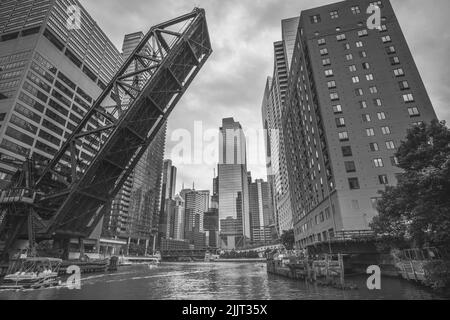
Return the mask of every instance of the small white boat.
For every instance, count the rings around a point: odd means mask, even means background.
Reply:
[[[122,266],[140,265],[144,264],[149,265],[153,265],[157,266],[160,262],[160,257],[156,256],[135,257],[130,257],[132,256],[127,257],[123,256],[119,259],[119,265]]]

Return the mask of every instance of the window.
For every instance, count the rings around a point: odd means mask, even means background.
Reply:
[[[370,69],[370,64],[366,62],[362,64],[363,69],[366,70]]]
[[[353,6],[352,5],[351,10],[354,15],[362,13],[361,12],[360,7],[358,6]]]
[[[345,120],[342,116],[341,118],[337,118],[335,119],[336,125],[338,128],[345,127]]]
[[[381,158],[377,158],[373,160],[374,164],[375,167],[377,168],[382,167],[384,166],[383,161]]]
[[[375,133],[373,128],[367,128],[366,131],[366,135],[369,137],[375,136]]]
[[[347,62],[348,61],[353,60],[353,55],[351,54],[347,54],[346,57]]]
[[[386,146],[388,150],[394,150],[395,148],[395,143],[392,141],[386,141]]]
[[[339,135],[339,140],[342,141],[348,141],[349,139],[348,132],[340,132]]]
[[[355,92],[356,96],[362,96],[364,94],[362,89],[360,88],[356,89],[355,88]]]
[[[329,81],[327,84],[327,87],[330,89],[336,88],[336,83],[333,79],[333,81]]]
[[[323,59],[322,62],[323,66],[327,66],[331,64],[331,62],[329,58],[325,58],[327,59]]]
[[[368,31],[365,29],[358,31],[358,35],[359,37],[363,37],[368,35]]]
[[[359,102],[361,110],[362,109],[366,109],[367,107],[367,102],[363,100],[364,101],[361,101]]]
[[[337,19],[339,16],[338,11],[331,11],[330,14],[331,19]]]
[[[396,65],[400,64],[400,60],[399,57],[395,56],[396,57],[391,57],[390,59],[391,65]]]
[[[346,171],[347,173],[351,173],[356,172],[356,167],[354,161],[346,161],[345,164]]]
[[[399,82],[399,86],[401,90],[405,90],[410,89],[410,87],[408,81],[404,80],[406,81],[401,81]]]
[[[417,107],[411,107],[413,108],[408,108],[408,112],[411,117],[415,117],[420,116],[420,113]]]
[[[414,98],[412,94],[410,93],[411,94],[407,94],[403,95],[403,100],[405,103],[409,103],[414,102]]]
[[[390,36],[388,35],[386,36],[384,36],[380,39],[382,39],[383,43],[387,43],[392,41]]]
[[[321,16],[319,15],[312,15],[314,16],[310,16],[310,20],[312,24],[320,23],[321,21]]]
[[[363,122],[371,122],[371,118],[369,114],[363,114],[362,117]]]
[[[6,135],[15,139],[30,146],[32,146],[34,142],[34,139],[26,134],[23,133],[11,127],[8,127],[6,131]]]
[[[340,34],[336,36],[337,40],[337,41],[341,41],[346,40],[346,35],[344,34]]]
[[[328,52],[327,48],[322,48],[324,49],[320,49],[320,53],[323,57],[323,55],[327,55],[328,53]]]
[[[376,152],[379,151],[379,147],[377,143],[370,143],[370,149],[372,152]]]
[[[391,156],[391,162],[392,166],[397,166],[399,165],[399,161],[397,157],[393,156],[392,158]]]
[[[381,107],[382,105],[382,100],[378,98],[377,98],[373,100],[374,105],[378,107]]]
[[[344,146],[341,148],[342,150],[343,157],[352,157],[352,151],[351,146]]]
[[[380,175],[378,176],[379,182],[379,183],[383,185],[387,185],[388,183],[388,179],[387,175]]]
[[[352,76],[352,82],[355,83],[359,83],[360,81],[358,76],[354,76],[353,78]]]
[[[363,42],[362,41],[358,41],[357,43],[356,41],[356,47],[359,48],[363,47]]]
[[[330,93],[330,99],[333,101],[339,100],[339,96],[338,93]]]
[[[386,126],[381,128],[383,135],[390,135],[391,133],[390,127]]]
[[[378,112],[377,114],[378,120],[386,120],[386,114],[383,112]]]
[[[326,40],[323,38],[319,39],[318,40],[318,45],[322,45],[326,44]]]
[[[373,86],[369,88],[369,90],[371,94],[375,94],[379,92],[378,91],[376,86]]]
[[[373,74],[367,74],[366,76],[366,80],[369,81],[373,81],[374,79],[374,78]]]
[[[349,188],[352,190],[355,190],[360,189],[359,181],[358,178],[349,178],[348,180],[349,184]]]
[[[355,72],[357,70],[355,65],[351,65],[350,67],[349,65],[349,71],[351,72]]]
[[[336,114],[342,113],[342,106],[340,105],[333,105],[333,112]]]
[[[329,70],[325,70],[325,75],[326,77],[330,77],[333,76],[333,70],[331,69],[327,69]]]
[[[394,46],[389,46],[384,49],[386,49],[386,53],[389,54],[397,53],[396,52],[396,50]]]

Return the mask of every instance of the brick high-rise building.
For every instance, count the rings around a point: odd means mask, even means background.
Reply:
[[[326,240],[337,232],[352,230],[367,230],[372,219],[377,213],[376,206],[380,191],[387,185],[396,185],[396,174],[401,173],[394,155],[402,140],[406,137],[407,129],[421,122],[429,122],[436,119],[436,115],[389,0],[375,1],[364,0],[360,1],[346,1],[303,11],[301,15],[290,73],[283,123],[292,207],[294,215],[296,245],[303,247]],[[381,25],[379,29],[369,30],[366,22],[369,16],[365,12],[371,3],[377,3],[381,9]]]

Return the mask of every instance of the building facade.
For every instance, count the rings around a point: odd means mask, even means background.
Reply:
[[[326,241],[338,231],[359,230],[368,230],[372,218],[377,215],[376,204],[380,196],[379,191],[390,185],[396,185],[396,174],[401,173],[394,155],[401,141],[406,137],[407,129],[421,122],[429,122],[437,118],[397,19],[389,1],[364,1],[347,1],[303,11],[301,15],[290,75],[286,107],[283,117],[288,171],[294,217],[296,243],[298,247],[306,247],[317,242]],[[366,10],[372,2],[381,7],[382,21],[378,29],[368,30]]]
[[[250,239],[250,223],[249,212],[248,189],[246,146],[246,139],[242,127],[239,122],[235,122],[233,118],[227,118],[222,120],[222,126],[220,129],[220,136],[218,175],[219,213],[219,221],[233,219],[238,222],[233,225],[236,227],[234,231],[227,230],[227,233],[221,233],[221,247],[234,249],[234,246],[245,246],[245,242]]]
[[[297,33],[299,21],[299,17],[282,20],[282,41],[274,42],[274,70],[273,77],[267,79],[262,105],[263,126],[266,133],[266,146],[267,174],[273,199],[273,203],[275,219],[275,226],[279,237],[284,232],[293,228],[292,212],[289,183],[286,162],[286,156],[282,123],[282,114],[285,107],[286,97],[286,93],[288,86],[288,74],[295,45],[295,38]]]
[[[0,188],[4,188],[9,182],[17,167],[16,163],[32,158],[42,164],[52,159],[68,136],[74,130],[94,101],[100,94],[123,62],[123,57],[82,6],[76,0],[64,1],[57,0],[23,1],[10,0],[0,2]],[[69,15],[66,8],[72,5],[80,7],[81,21],[80,27],[75,29],[68,28]],[[79,151],[80,162],[84,159],[92,159],[96,146],[95,141],[85,141]]]
[[[273,210],[272,201],[269,184],[261,179],[258,179],[249,184],[249,200],[250,214],[251,236],[251,240],[253,244],[260,243],[267,243],[272,241],[271,226],[273,223]]]
[[[161,206],[165,205],[165,199],[161,199],[161,174],[163,166],[163,159],[165,147],[165,140],[167,125],[165,124],[148,148],[134,169],[113,201],[110,214],[106,216],[103,229],[103,236],[116,239],[126,239],[128,243],[135,243],[140,244],[144,243],[153,247],[159,227],[160,221]],[[134,33],[125,35],[122,50],[123,59],[127,59],[132,53],[145,35],[141,32]],[[166,221],[166,215],[162,218]]]
[[[161,207],[160,211],[159,226],[159,236],[167,238],[173,236],[173,231],[172,231],[174,227],[172,219],[173,215],[172,211],[176,205],[175,198],[176,178],[177,168],[173,166],[171,160],[164,160],[163,166],[162,179]]]

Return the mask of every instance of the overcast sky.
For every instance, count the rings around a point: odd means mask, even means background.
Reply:
[[[214,52],[170,117],[166,148],[166,157],[170,154],[177,142],[173,141],[172,136],[179,128],[193,131],[194,121],[202,121],[204,129],[218,129],[222,118],[233,117],[246,129],[262,129],[261,106],[266,77],[273,74],[273,42],[281,40],[281,19],[298,16],[301,10],[331,3],[329,0],[133,0],[79,0],[120,51],[124,34],[140,31],[146,31],[153,25],[189,12],[196,6],[205,8]],[[450,31],[448,15],[450,11],[450,0],[391,0],[439,119],[450,122],[450,64],[448,60],[450,49]],[[190,165],[175,163],[178,168],[177,185],[179,190],[183,182],[189,187],[194,180],[196,189],[212,189],[212,182],[214,165]],[[266,178],[265,165],[249,165],[253,178]]]

